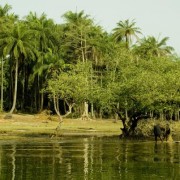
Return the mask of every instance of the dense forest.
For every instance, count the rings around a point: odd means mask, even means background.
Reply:
[[[117,26],[113,29],[111,33],[107,33],[102,27],[96,24],[92,18],[83,11],[77,12],[68,11],[62,17],[65,23],[57,24],[51,19],[47,18],[46,13],[39,16],[35,13],[31,12],[21,20],[16,14],[10,12],[12,7],[6,4],[4,7],[0,6],[0,57],[1,111],[5,111],[11,114],[17,112],[32,113],[36,113],[48,110],[59,115],[60,119],[63,116],[90,118],[114,118],[118,114],[123,121],[130,119],[135,120],[142,116],[147,116],[153,118],[159,118],[167,120],[179,120],[180,110],[180,60],[174,51],[173,47],[167,46],[168,36],[160,39],[152,36],[144,37],[140,28],[136,26],[136,22],[129,19],[117,22]]]

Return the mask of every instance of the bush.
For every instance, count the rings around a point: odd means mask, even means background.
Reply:
[[[162,127],[165,128],[167,123],[170,125],[171,130],[172,132],[172,128],[171,126],[172,122],[170,121],[161,120],[157,120],[151,119],[153,120],[141,120],[139,121],[135,131],[135,135],[141,137],[151,137],[155,135],[153,133],[154,125],[158,124]]]

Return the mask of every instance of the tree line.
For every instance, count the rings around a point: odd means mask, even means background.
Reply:
[[[107,33],[102,27],[96,24],[92,18],[83,11],[77,12],[68,11],[62,17],[65,23],[59,24],[48,18],[44,13],[39,16],[35,13],[31,12],[21,20],[16,14],[10,12],[11,6],[7,4],[4,7],[0,6],[0,48],[1,66],[0,70],[1,80],[1,111],[7,111],[11,114],[15,112],[37,113],[47,109],[59,115],[60,119],[64,116],[91,118],[109,118],[119,114],[120,118],[125,120],[129,119],[134,120],[142,115],[147,115],[152,118],[158,118],[170,120],[179,120],[180,110],[180,63],[179,58],[175,53],[173,47],[167,45],[168,37],[160,39],[152,36],[142,37],[143,35],[140,28],[136,26],[136,22],[132,20],[119,21],[111,33]]]

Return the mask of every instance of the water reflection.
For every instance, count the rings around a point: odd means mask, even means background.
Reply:
[[[177,160],[176,159],[174,156],[176,154],[175,152],[174,154],[174,149],[178,148],[176,149],[178,150],[179,148],[179,146],[175,147],[177,145],[174,143],[166,143],[156,144],[155,142],[154,149],[154,153],[155,153],[154,157],[154,161],[160,161],[164,162],[163,161],[167,162],[172,163]],[[177,151],[178,155],[179,153]]]
[[[142,141],[121,141],[116,137],[72,137],[66,137],[59,139],[30,139],[20,142],[9,141],[5,142],[0,141],[0,179],[5,180],[15,180],[36,179],[40,180],[76,179],[80,180],[83,179],[127,179],[179,179],[180,175],[180,147],[179,143],[158,143]]]
[[[15,160],[16,160],[15,156],[16,150],[16,144],[13,144],[12,147],[12,155],[11,153],[12,161],[12,180],[16,179],[15,178],[16,164]]]

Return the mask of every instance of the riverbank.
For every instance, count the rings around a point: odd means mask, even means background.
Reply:
[[[6,114],[0,114],[0,139],[11,139],[15,138],[34,137],[42,137],[42,136],[51,138],[57,136],[119,136],[121,132],[120,129],[122,125],[121,121],[114,122],[114,119],[109,119],[99,120],[101,119],[93,120],[71,119],[64,118],[58,130],[55,129],[59,126],[58,116],[50,116],[43,114],[37,114],[33,115],[27,114],[13,114],[12,119],[4,119]],[[180,122],[176,122],[172,121],[171,124],[173,135],[180,137]],[[148,131],[149,127],[148,127],[151,122],[149,120],[148,126],[144,123],[138,126],[145,131]]]
[[[113,119],[103,120],[92,120],[70,119],[63,119],[63,121],[60,125],[60,127],[57,132],[56,129],[59,124],[59,122],[57,116],[49,116],[42,114],[28,115],[30,114],[13,114],[12,118],[10,119],[4,119],[5,115],[5,114],[0,114],[0,139],[23,137],[32,137],[45,136],[49,137],[60,136],[77,135],[86,136],[93,135],[102,136],[106,135],[107,136],[117,135],[117,137],[120,133],[120,127],[122,127],[122,125],[121,121],[117,121],[115,124]]]

